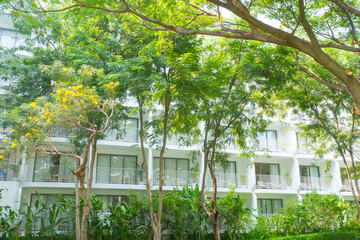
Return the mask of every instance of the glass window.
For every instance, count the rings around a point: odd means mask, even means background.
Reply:
[[[269,150],[275,151],[278,149],[277,140],[277,131],[275,130],[267,130],[264,132],[259,134],[259,147],[261,148],[265,148]]]
[[[106,138],[107,140],[111,140],[120,139],[120,141],[129,142],[138,142],[138,119],[136,118],[128,118],[128,119],[121,122],[119,124],[118,128],[109,130],[106,133]]]
[[[137,177],[136,173],[137,167],[137,157],[135,156],[111,155],[107,154],[98,154],[97,161],[96,183],[126,184],[137,184]]]
[[[281,184],[280,175],[280,168],[279,164],[258,163],[256,163],[255,166],[257,188],[279,188]]]
[[[310,190],[313,189],[317,189],[321,187],[319,167],[315,166],[299,166],[301,183],[301,188]]]
[[[282,199],[258,199],[257,202],[258,214],[261,215],[268,215],[273,214],[280,210],[283,206],[282,203]]]
[[[73,182],[73,176],[72,172],[74,168],[73,163],[73,158],[61,155],[47,156],[38,156],[37,154],[35,161],[33,180],[35,182]]]
[[[164,184],[166,185],[173,186],[181,184],[179,185],[184,185],[188,182],[189,168],[189,159],[171,158],[164,158]],[[159,178],[159,158],[154,158],[153,164],[154,174],[154,184],[158,184]]]
[[[124,141],[127,142],[138,142],[138,119],[134,118],[130,118],[125,121],[125,130]]]
[[[279,164],[275,164],[261,163],[255,163],[255,167],[256,175],[280,175],[280,169]]]

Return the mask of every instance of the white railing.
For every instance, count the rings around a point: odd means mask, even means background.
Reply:
[[[199,176],[200,174],[199,172],[187,171],[166,170],[164,170],[164,171],[163,176],[164,182],[164,186],[179,186],[190,185],[198,183]],[[154,170],[153,174],[153,185],[158,186],[159,184],[159,172],[158,170]]]
[[[115,129],[110,130],[106,132],[106,136],[105,139],[109,141],[115,141],[128,142],[137,143],[138,141],[138,129],[135,127],[126,127],[126,131],[121,134],[120,133],[119,135],[119,131]],[[120,135],[120,137],[118,136]]]
[[[217,187],[222,188],[234,187],[237,188],[246,188],[247,186],[247,176],[243,174],[233,173],[215,172],[215,175],[217,183]],[[209,172],[207,172],[205,184],[206,187],[211,187],[212,185],[212,180]]]
[[[18,176],[18,173],[19,165],[15,164],[4,164],[0,169],[0,181],[18,181],[17,174]]]
[[[300,185],[300,189],[303,190],[310,190],[310,191],[314,190],[319,191],[326,191],[330,189],[331,189],[331,178],[327,177],[307,177],[301,176],[300,179],[301,180]]]
[[[69,134],[69,132],[66,128],[58,127],[54,127],[51,132],[51,137],[66,138],[74,138],[75,136],[75,134],[70,132]]]
[[[72,173],[72,169],[71,169],[64,165],[54,165],[50,166],[46,165],[43,166],[39,165],[34,167],[34,165],[27,165],[27,169],[28,169],[27,173],[25,175],[24,181],[27,182],[44,182],[69,183],[73,183],[74,181],[74,176]]]
[[[350,183],[348,179],[343,179],[345,180],[342,180],[341,192],[351,192],[351,188]],[[355,191],[356,191],[355,181],[356,180],[352,179],[352,184]],[[360,180],[358,180],[358,185],[360,188]]]
[[[97,167],[96,170],[96,178],[95,182],[97,183],[108,184],[122,184],[139,185],[143,185],[144,183],[144,170],[142,169],[130,168],[123,168]]]
[[[289,144],[287,142],[279,141],[276,139],[259,138],[259,141],[258,150],[261,151],[267,150],[273,152],[286,152],[288,148]]]
[[[294,179],[290,177],[286,177],[278,175],[270,175],[260,174],[256,174],[256,188],[259,189],[293,189],[294,187],[293,182],[294,184]]]

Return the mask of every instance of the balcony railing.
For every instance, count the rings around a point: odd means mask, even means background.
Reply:
[[[96,183],[109,184],[124,184],[139,185],[143,185],[144,183],[144,170],[142,169],[130,168],[123,168],[97,167],[96,170]]]
[[[120,134],[118,130],[114,129],[110,130],[106,133],[106,137],[105,139],[109,141],[115,141],[128,142],[137,143],[138,141],[138,129],[135,127],[126,127],[126,129],[125,133],[121,134]]]
[[[37,165],[29,164],[30,165],[26,165],[26,167],[24,179],[25,182],[40,182],[61,183],[74,183],[74,176],[72,173],[72,168],[68,167],[64,165],[53,165],[49,166],[48,164],[41,165]]]
[[[217,181],[217,187],[222,188],[234,187],[239,188],[246,188],[247,186],[247,176],[242,174],[234,173],[215,172],[215,176]],[[211,178],[210,173],[207,172],[207,174],[205,184],[206,187],[210,187],[212,186],[212,182]]]
[[[17,179],[19,165],[11,164],[4,164],[0,169],[0,181],[18,181],[18,177]]]
[[[342,180],[341,192],[351,192],[351,188],[350,183],[348,179],[343,179],[345,180]],[[355,181],[356,180],[352,179],[352,182],[354,190],[356,191]],[[358,184],[360,188],[360,180],[358,180]]]
[[[199,172],[187,171],[166,170],[164,170],[164,171],[163,175],[164,179],[164,186],[179,186],[190,185],[198,183],[199,176],[200,174]],[[153,183],[153,185],[158,186],[159,184],[159,172],[158,170],[154,170]]]
[[[288,189],[292,189],[293,187],[293,178],[286,177],[278,175],[273,175],[257,174],[256,177],[256,188],[259,189],[281,189],[279,190]]]
[[[260,151],[267,150],[273,152],[286,152],[288,147],[288,143],[280,141],[276,140],[278,139],[273,139],[261,138],[259,140],[258,150]]]
[[[308,190],[312,191],[313,190],[322,191],[326,191],[330,189],[331,187],[331,178],[327,177],[309,177],[301,176],[300,178],[301,182],[300,189],[303,190]]]
[[[51,132],[51,137],[66,138],[74,138],[75,136],[75,134],[73,133],[68,133],[70,132],[66,129],[61,127],[54,127]]]

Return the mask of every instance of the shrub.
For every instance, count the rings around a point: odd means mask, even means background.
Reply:
[[[353,231],[351,232],[324,232],[320,233],[306,234],[290,236],[284,237],[270,238],[270,240],[353,240],[360,239],[357,232]]]

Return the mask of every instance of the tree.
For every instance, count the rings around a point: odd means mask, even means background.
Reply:
[[[220,239],[220,214],[217,205],[217,182],[215,170],[215,165],[219,166],[228,167],[228,162],[229,154],[223,151],[226,145],[236,142],[237,148],[241,153],[239,155],[246,157],[251,157],[255,146],[251,144],[256,142],[257,134],[265,129],[267,122],[263,119],[265,111],[261,111],[261,107],[266,105],[270,106],[267,101],[258,90],[256,83],[251,85],[243,75],[241,71],[242,57],[243,52],[246,52],[246,47],[241,43],[234,44],[231,48],[227,47],[228,41],[223,41],[219,48],[215,51],[209,51],[213,45],[211,41],[206,49],[207,54],[203,59],[201,68],[199,72],[199,87],[202,91],[198,95],[198,104],[194,111],[199,122],[204,122],[203,133],[200,139],[203,155],[203,159],[204,171],[201,177],[201,183],[200,200],[205,211],[212,223],[215,239]],[[209,206],[206,202],[204,198],[206,174],[208,169],[212,182],[212,194]]]
[[[231,0],[227,1],[213,0],[200,0],[192,2],[184,1],[166,1],[162,3],[147,1],[134,1],[130,0],[93,2],[89,0],[70,0],[65,2],[47,1],[40,3],[36,1],[22,1],[14,2],[9,0],[4,2],[3,7],[7,11],[11,10],[17,14],[22,13],[48,13],[68,11],[82,19],[91,12],[113,14],[117,14],[131,25],[136,24],[141,25],[149,29],[159,31],[171,31],[182,34],[195,35],[206,35],[237,39],[253,40],[292,48],[303,54],[305,62],[316,62],[330,74],[326,80],[318,78],[310,69],[302,67],[303,71],[314,79],[327,86],[351,95],[355,103],[357,113],[359,116],[360,96],[360,83],[357,77],[357,69],[343,61],[347,57],[357,59],[360,50],[357,30],[359,24],[360,10],[358,10],[359,1],[332,0],[324,1],[246,1]],[[221,12],[226,9],[232,14],[233,18],[229,17]],[[268,24],[268,20],[274,20],[275,24]]]
[[[167,35],[161,36],[157,42],[155,37],[151,36],[152,41],[143,47],[142,42],[138,41],[131,50],[132,57],[125,58],[124,64],[127,74],[128,88],[130,95],[136,99],[138,106],[133,110],[139,113],[140,121],[140,142],[141,150],[144,161],[145,179],[151,219],[151,225],[155,239],[161,239],[162,233],[162,228],[161,224],[163,203],[164,167],[164,156],[166,151],[167,141],[168,137],[175,134],[183,129],[191,119],[190,106],[195,105],[193,100],[197,92],[196,82],[192,80],[198,66],[198,45],[200,41],[191,36],[186,36]],[[159,157],[159,176],[157,176],[159,181],[157,204],[153,201],[153,194],[150,187],[150,180],[148,175],[149,167],[145,152],[145,143],[146,139],[152,145],[156,145],[160,152]],[[151,121],[145,121],[144,116],[146,112],[154,114]],[[142,45],[142,49],[139,51],[138,47]],[[148,131],[151,126],[153,132]],[[123,75],[124,71],[117,74]],[[158,42],[162,42],[159,46]]]
[[[359,124],[359,119],[355,114],[353,110],[349,105],[351,98],[347,95],[328,88],[311,79],[304,79],[300,77],[290,85],[286,88],[278,95],[284,98],[287,106],[297,118],[293,121],[298,124],[300,128],[304,130],[304,134],[311,140],[312,144],[316,142],[315,153],[322,158],[327,153],[333,153],[335,149],[336,155],[342,158],[346,171],[347,176],[356,206],[358,218],[360,217],[360,212],[358,200],[360,197],[359,185],[358,181],[359,177],[356,168],[355,159],[357,155],[355,151],[359,141],[359,135],[356,128]],[[350,157],[350,168],[346,156]],[[350,169],[356,169],[352,173]]]
[[[44,97],[39,98],[29,104],[24,104],[10,112],[5,118],[13,127],[8,139],[3,141],[7,151],[25,152],[28,157],[32,157],[34,153],[46,156],[67,156],[74,159],[74,168],[72,172],[74,174],[76,203],[76,239],[87,239],[87,228],[90,209],[90,202],[89,196],[91,188],[93,176],[94,161],[91,161],[87,186],[85,186],[86,176],[86,170],[90,156],[95,160],[97,139],[98,135],[106,131],[115,109],[114,99],[104,100],[99,97],[94,88],[87,88],[82,85],[76,85],[78,86],[60,87],[52,95],[51,101],[47,101]],[[85,140],[85,145],[82,150],[77,147],[62,149],[53,138],[53,134],[55,129],[62,129],[65,133],[69,133],[77,131],[83,131]],[[104,86],[109,93],[114,93],[115,88],[120,84],[112,82]],[[92,75],[91,71],[83,69],[79,75]],[[92,120],[95,114],[97,119],[102,119],[101,124],[96,124]],[[80,193],[82,198],[84,205],[80,214]],[[67,72],[72,70],[63,67],[63,71]]]

